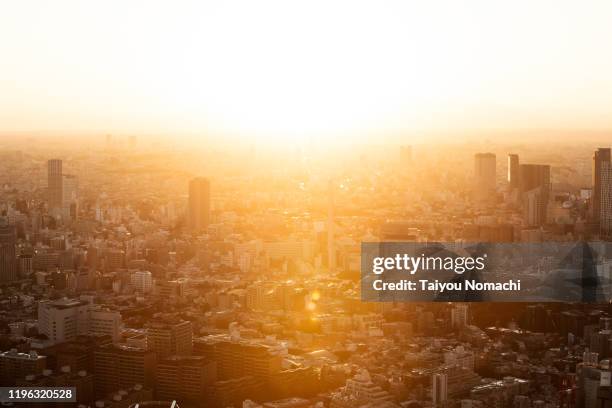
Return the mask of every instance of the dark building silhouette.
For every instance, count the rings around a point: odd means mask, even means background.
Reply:
[[[521,164],[519,167],[519,190],[523,208],[523,217],[526,225],[532,227],[541,226],[545,224],[547,219],[547,208],[550,196],[551,187],[550,174],[550,165],[528,164]]]
[[[601,163],[599,175],[599,181],[600,187],[598,205],[599,219],[597,224],[599,225],[599,232],[602,237],[608,238],[612,236],[612,164],[610,161]]]
[[[16,241],[16,229],[14,225],[9,225],[6,218],[0,218],[0,282],[10,282],[17,279],[17,263],[15,247]]]
[[[96,395],[99,397],[118,390],[138,384],[149,388],[154,386],[155,380],[156,356],[155,352],[148,350],[130,347],[119,347],[111,345],[105,345],[95,350],[94,357]]]
[[[595,224],[599,226],[601,214],[601,208],[600,204],[602,189],[602,171],[605,163],[610,164],[611,158],[611,152],[610,148],[599,148],[593,153],[592,172],[592,184],[593,188],[592,197],[592,204],[591,208],[592,212],[592,219]]]

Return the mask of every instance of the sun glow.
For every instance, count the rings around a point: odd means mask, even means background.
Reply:
[[[441,77],[433,67],[443,65],[444,53],[432,53],[427,61],[418,61],[414,57],[427,51],[417,33],[422,26],[403,19],[392,6],[374,7],[372,3],[324,2],[301,3],[274,1],[241,3],[239,8],[228,7],[217,10],[217,16],[190,38],[201,39],[202,54],[191,57],[190,63],[184,65],[172,88],[167,89],[169,99],[180,101],[194,113],[203,108],[212,126],[243,133],[255,133],[269,137],[305,137],[315,134],[343,134],[387,124],[433,100],[439,101],[457,89],[460,82]],[[195,48],[193,43],[183,43],[184,50],[176,50],[183,55]],[[465,78],[468,74],[468,68],[457,63],[456,71]],[[173,72],[167,66],[161,72]],[[406,31],[407,22],[412,28]]]
[[[73,0],[38,2],[26,0],[12,3],[0,15],[0,50],[3,56],[0,101],[0,118],[6,130],[71,129],[129,132],[226,132],[271,141],[352,136],[360,132],[381,133],[403,129],[473,127],[608,126],[612,118],[612,56],[606,51],[612,31],[608,23],[612,10],[610,2],[573,3],[520,1],[495,4],[484,0],[415,2],[375,0],[299,1],[274,0],[252,1],[129,2],[113,1],[92,3]]]

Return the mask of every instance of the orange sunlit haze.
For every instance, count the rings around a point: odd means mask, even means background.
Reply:
[[[187,1],[183,2],[119,1],[92,2],[70,1],[39,2],[27,0],[3,4],[0,16],[0,118],[4,131],[67,131],[177,133],[196,135],[214,132],[236,135],[257,142],[363,137],[413,131],[472,129],[578,128],[597,129],[609,127],[612,117],[612,54],[608,52],[612,6],[609,2],[519,1],[497,3],[477,0],[463,2],[347,1]]]
[[[0,1],[0,407],[129,408],[612,408],[612,0],[491,0],[10,0]]]

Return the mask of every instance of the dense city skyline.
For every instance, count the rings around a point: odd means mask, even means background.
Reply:
[[[4,3],[0,11],[0,405],[39,408],[612,408],[612,52],[612,1],[530,1],[270,0],[134,1],[23,0]]]
[[[608,380],[612,321],[610,305],[594,302],[612,297],[608,276],[612,265],[605,251],[591,259],[598,287],[581,295],[584,303],[494,303],[424,302],[371,303],[360,290],[361,242],[451,243],[458,248],[475,242],[544,245],[553,250],[609,238],[612,215],[612,177],[608,145],[568,139],[542,149],[537,143],[398,144],[381,150],[347,151],[341,160],[323,150],[295,150],[283,155],[257,148],[194,151],[151,145],[146,138],[107,135],[96,138],[94,149],[40,137],[35,146],[1,150],[0,179],[0,382],[10,386],[74,386],[81,405],[117,408],[153,400],[178,401],[180,407],[304,408],[401,407],[460,407],[601,408],[595,402],[611,405]],[[568,266],[546,255],[533,264],[516,262],[504,274],[514,279],[520,272],[524,291],[566,280]]]

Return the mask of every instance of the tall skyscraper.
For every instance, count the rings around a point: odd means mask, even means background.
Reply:
[[[525,193],[523,197],[523,218],[525,226],[530,227],[537,227],[543,225],[546,219],[543,211],[546,201],[544,198],[540,189],[534,189]]]
[[[63,202],[63,195],[62,164],[62,160],[56,159],[52,159],[48,161],[48,196],[49,208],[62,208]]]
[[[189,227],[194,231],[202,231],[208,227],[210,220],[210,184],[208,179],[200,177],[192,179],[189,184]]]
[[[605,163],[610,164],[611,160],[611,148],[598,148],[594,153],[592,167],[592,184],[593,188],[591,209],[592,213],[592,222],[599,226],[601,219],[601,210],[602,180],[602,171]]]
[[[542,226],[547,220],[547,209],[551,190],[550,169],[550,165],[526,164],[519,165],[519,189],[523,207],[523,217],[526,225],[532,227]]]
[[[78,178],[74,175],[66,174],[62,176],[62,197],[63,207],[69,208],[71,204],[77,200],[78,196]]]
[[[599,221],[597,224],[599,227],[599,232],[602,237],[608,238],[612,237],[612,162],[608,161],[604,161],[601,165],[598,174],[599,178],[598,182],[599,186],[599,197],[597,209],[599,214]]]
[[[447,374],[443,373],[437,373],[432,376],[432,402],[434,407],[440,406],[446,402],[448,398],[448,378]]]
[[[549,192],[551,187],[550,176],[550,165],[528,164],[522,164],[519,166],[520,188],[521,195],[536,188],[543,187]]]
[[[0,282],[10,282],[17,279],[17,263],[15,246],[16,244],[16,231],[15,226],[8,224],[8,219],[4,217],[0,217]]]
[[[477,153],[474,158],[475,194],[475,198],[480,201],[487,201],[491,199],[495,191],[496,183],[496,156],[492,153]]]
[[[510,189],[514,189],[519,187],[519,158],[518,154],[508,154],[508,168],[507,179]]]
[[[62,216],[64,220],[76,220],[77,215],[78,187],[78,177],[74,175],[64,174],[62,177]]]

